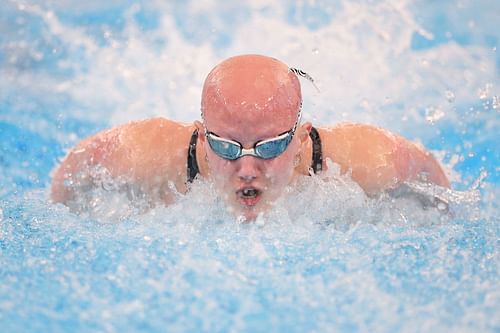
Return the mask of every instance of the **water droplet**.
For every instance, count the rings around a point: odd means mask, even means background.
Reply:
[[[455,101],[455,97],[454,93],[450,90],[446,90],[445,92],[445,96],[447,100],[449,103],[453,103]]]
[[[478,91],[478,96],[481,100],[486,99],[489,95],[490,91],[492,87],[492,84],[488,83],[489,84],[486,84],[484,88],[480,88]]]
[[[444,117],[445,114],[444,111],[439,108],[433,107],[435,106],[431,106],[425,109],[425,117],[428,122],[432,124]]]
[[[492,108],[495,109],[500,109],[500,97],[498,96],[493,96],[492,103]]]
[[[312,51],[313,54],[319,54],[319,49],[317,48],[313,48]]]
[[[443,211],[447,210],[448,206],[447,204],[441,201],[437,204],[437,206],[438,210]]]

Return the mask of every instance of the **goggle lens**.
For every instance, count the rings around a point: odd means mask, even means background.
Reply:
[[[278,156],[286,150],[288,146],[291,141],[292,137],[289,132],[285,137],[267,141],[263,143],[256,145],[255,150],[256,154],[260,157],[266,159],[270,159]]]
[[[207,137],[208,142],[211,148],[216,154],[225,159],[232,160],[237,159],[241,154],[241,145],[234,143],[221,139],[210,133]]]

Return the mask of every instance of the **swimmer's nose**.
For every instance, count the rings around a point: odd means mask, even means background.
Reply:
[[[244,156],[237,160],[238,165],[238,169],[237,174],[240,179],[246,182],[252,181],[257,178],[259,171],[258,165],[259,163],[259,158],[252,156]]]

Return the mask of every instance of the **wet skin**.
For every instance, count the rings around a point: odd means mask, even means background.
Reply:
[[[199,120],[191,124],[182,124],[162,117],[123,125],[97,134],[82,141],[68,154],[53,174],[51,193],[55,202],[67,203],[78,196],[78,187],[97,186],[88,172],[89,167],[98,165],[107,169],[112,177],[120,177],[147,194],[153,202],[171,203],[174,198],[172,186],[181,193],[187,192],[187,151],[192,132],[198,128],[197,159],[200,170],[200,176],[211,181],[225,200],[227,208],[236,216],[243,216],[249,220],[255,219],[259,213],[267,210],[283,191],[297,176],[308,175],[312,152],[312,144],[308,134],[312,125],[306,122],[298,127],[292,141],[284,153],[272,159],[266,160],[251,156],[245,156],[233,161],[223,159],[211,150],[204,135],[204,126]],[[298,79],[284,64],[270,57],[251,55],[231,58],[216,66],[208,76],[203,89],[201,106],[206,128],[221,137],[239,142],[246,148],[252,148],[257,141],[273,137],[291,129],[295,123],[302,98]],[[449,186],[448,180],[434,157],[423,149],[399,136],[369,125],[357,124],[341,124],[336,126],[317,128],[322,141],[323,160],[330,159],[339,165],[342,172],[352,172],[352,177],[369,195],[393,188],[405,181],[418,178],[424,173],[428,181],[444,186]]]

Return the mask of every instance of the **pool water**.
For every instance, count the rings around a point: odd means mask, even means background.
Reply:
[[[212,1],[133,2],[9,1],[0,2],[0,332],[371,332],[500,332],[500,296],[499,149],[500,75],[499,34],[500,5],[492,1],[243,1],[235,3]],[[327,173],[301,180],[280,199],[272,210],[253,224],[242,224],[230,215],[210,185],[199,181],[172,206],[144,210],[141,202],[131,202],[123,194],[94,190],[84,212],[77,215],[64,206],[50,203],[48,192],[52,171],[68,149],[85,137],[110,126],[144,118],[163,116],[187,122],[197,119],[202,82],[210,69],[224,58],[245,52],[271,55],[312,75],[321,92],[303,82],[304,118],[319,126],[348,121],[368,123],[387,128],[429,148],[446,168],[454,190],[422,188],[423,193],[437,192],[449,202],[447,210],[426,206],[415,196],[368,198],[357,185],[331,165]]]

